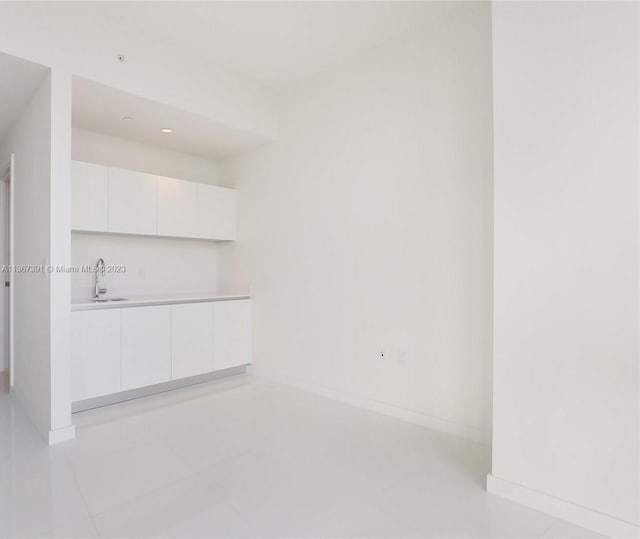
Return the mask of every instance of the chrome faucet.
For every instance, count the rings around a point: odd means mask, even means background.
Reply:
[[[96,264],[95,279],[95,298],[99,298],[101,294],[108,292],[106,287],[103,288],[99,286],[99,278],[100,274],[103,278],[105,275],[105,263],[103,258],[99,258]]]

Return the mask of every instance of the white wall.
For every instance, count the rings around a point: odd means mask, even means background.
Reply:
[[[495,164],[495,316],[493,477],[631,523],[640,524],[638,292],[639,198],[639,20],[637,3],[577,2],[573,3],[499,2],[493,6],[493,37]]]
[[[216,185],[218,181],[218,165],[213,161],[200,157],[119,138],[78,128],[74,128],[72,132],[72,159],[121,168]]]
[[[7,163],[11,152],[15,153],[14,215],[14,264],[41,264],[50,259],[51,238],[50,233],[51,119],[51,76],[49,72],[0,147],[0,162]],[[51,312],[51,281],[44,273],[17,273],[12,276],[14,329],[14,367],[13,374],[15,394],[34,423],[42,433],[48,433],[51,426],[51,380],[50,365],[51,345],[50,334]]]
[[[95,16],[90,3],[38,2],[0,2],[0,50],[23,58],[68,71],[76,75],[205,117],[268,138],[275,136],[277,126],[272,93],[180,50],[137,32],[127,32],[114,20]],[[118,62],[116,55],[123,52],[127,59],[124,63]]]
[[[281,104],[280,141],[227,164],[225,175],[239,190],[239,241],[221,248],[220,280],[252,282],[254,301],[254,362],[256,370],[429,425],[482,440],[490,440],[491,406],[492,145],[490,4],[486,3],[433,3],[432,25],[409,39],[386,46],[303,85],[286,95]],[[384,362],[377,358],[381,347],[385,352]]]
[[[51,70],[51,111],[50,216],[49,226],[50,234],[50,261],[53,266],[66,265],[70,259],[71,247],[70,229],[71,211],[71,118],[72,77],[70,72],[55,68]],[[51,423],[49,435],[49,443],[56,443],[73,437],[75,433],[71,421],[71,344],[70,340],[71,326],[70,305],[71,283],[69,274],[55,272],[50,275],[50,304],[51,324],[50,328],[51,348],[50,370],[51,376]]]
[[[93,265],[100,256],[109,264],[125,264],[127,272],[108,275],[104,280],[109,295],[124,296],[163,293],[215,292],[217,285],[217,256],[218,244],[212,241],[163,238],[154,238],[82,233],[71,233],[71,265]],[[72,159],[212,184],[218,184],[218,164],[203,158],[75,128],[73,130]],[[92,296],[94,291],[94,274],[78,273],[71,275],[72,296],[78,298]]]

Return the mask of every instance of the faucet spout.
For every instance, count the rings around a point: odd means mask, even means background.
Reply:
[[[101,294],[107,293],[107,287],[101,287],[99,279],[100,276],[105,277],[105,263],[103,258],[99,258],[96,264],[95,277],[95,293],[94,297],[99,298]]]

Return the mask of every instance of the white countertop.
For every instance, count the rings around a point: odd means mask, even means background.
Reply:
[[[96,302],[88,298],[79,298],[71,300],[71,311],[107,309],[146,306],[157,305],[190,303],[200,302],[233,300],[250,298],[250,293],[226,292],[202,292],[189,294],[140,295],[136,296],[132,295],[125,295],[126,299],[119,301],[114,301]],[[104,298],[117,297],[115,296],[105,295]]]

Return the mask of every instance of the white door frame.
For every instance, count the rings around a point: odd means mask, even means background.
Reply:
[[[0,179],[2,183],[0,187],[3,191],[2,207],[0,210],[3,221],[0,225],[0,233],[4,235],[2,244],[2,248],[7,250],[2,254],[3,264],[13,267],[14,239],[13,229],[14,201],[15,155],[11,154],[9,162],[4,169]],[[0,282],[0,286],[5,287],[8,282],[8,294],[4,298],[4,303],[1,307],[4,311],[5,316],[3,321],[5,342],[3,344],[8,365],[10,389],[14,386],[13,336],[13,305],[14,285],[13,272],[9,271],[5,274]]]

